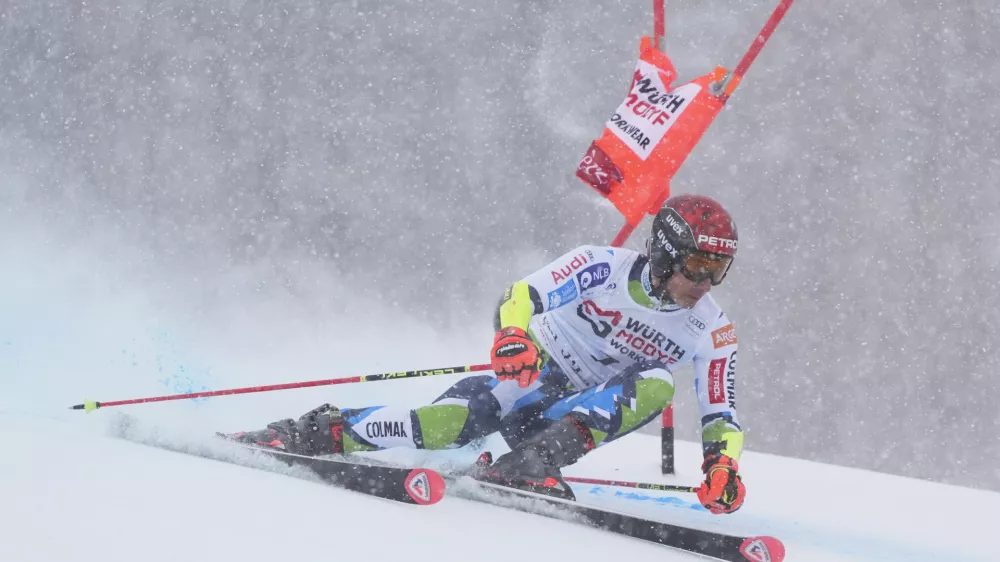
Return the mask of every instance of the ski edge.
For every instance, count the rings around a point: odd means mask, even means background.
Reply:
[[[432,505],[439,502],[446,494],[447,486],[442,475],[434,469],[420,467],[410,468],[397,466],[356,462],[347,458],[306,456],[244,443],[228,441],[229,444],[284,462],[290,465],[305,467],[321,479],[324,483],[333,487],[401,503],[419,505]],[[382,485],[371,485],[373,480]]]
[[[305,456],[233,441],[218,433],[209,440],[189,441],[177,436],[172,438],[161,436],[156,426],[145,426],[129,415],[119,414],[117,420],[109,428],[107,436],[147,447],[293,478],[316,482],[336,489],[349,491],[406,505],[431,505],[441,500],[446,493],[446,485],[442,475],[433,469],[379,465],[338,458]],[[299,468],[300,475],[277,469],[281,465]],[[265,457],[270,461],[271,467],[261,463]]]

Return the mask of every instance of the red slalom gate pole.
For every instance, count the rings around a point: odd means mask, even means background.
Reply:
[[[665,35],[665,0],[653,0],[654,32],[654,47],[662,51],[663,47],[661,41]]]
[[[795,0],[781,0],[764,26],[744,55],[733,72],[735,79],[732,83],[726,87],[723,93],[720,97],[722,103],[726,103],[733,91],[761,51],[786,13]]]
[[[689,486],[664,484],[609,480],[601,479],[573,477],[562,477],[565,481],[570,482],[588,484],[612,486],[662,491],[690,493],[696,493],[700,488]]]
[[[98,408],[187,399],[264,392],[290,389],[353,383],[444,375],[487,370],[491,370],[491,364],[474,365],[399,372],[390,372],[350,377],[260,386],[203,392],[104,402],[89,401],[69,407],[73,410],[83,410],[90,412]]]

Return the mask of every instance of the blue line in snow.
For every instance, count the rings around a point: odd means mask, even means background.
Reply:
[[[987,562],[978,558],[961,557],[959,553],[944,550],[938,545],[905,544],[881,539],[877,536],[834,530],[805,525],[793,520],[776,520],[771,518],[743,517],[739,527],[766,529],[768,534],[781,538],[785,543],[796,543],[851,557],[852,561],[905,562],[947,560],[951,562]],[[700,519],[703,515],[695,515],[691,512],[709,513],[701,504],[689,502],[675,496],[652,494],[616,489],[612,492],[608,487],[600,486],[583,487],[578,485],[575,489],[578,493],[582,490],[588,495],[605,502],[609,500],[622,500],[659,508],[680,509]],[[858,509],[867,508],[859,504]]]

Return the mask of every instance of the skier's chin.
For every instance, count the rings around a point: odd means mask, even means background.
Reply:
[[[675,299],[676,304],[682,308],[689,309],[694,307],[700,299],[700,297],[682,296]]]
[[[672,299],[679,307],[687,309],[695,307],[700,300],[706,293],[699,291],[695,293],[682,293],[678,294]]]

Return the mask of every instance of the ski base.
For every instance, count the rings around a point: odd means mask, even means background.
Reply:
[[[302,456],[275,449],[237,442],[217,436],[207,441],[187,442],[181,439],[171,439],[161,436],[155,427],[148,427],[129,415],[119,414],[111,428],[111,436],[165,450],[294,477],[319,477],[324,483],[334,487],[407,504],[430,505],[439,502],[445,494],[446,484],[440,473],[431,469],[367,464],[341,458]],[[277,460],[286,465],[305,468],[299,475],[280,470],[269,459]]]
[[[399,502],[421,505],[435,504],[444,497],[446,489],[445,481],[437,471],[425,468],[404,468],[389,466],[363,464],[329,457],[311,457],[239,443],[230,443],[234,446],[242,447],[279,460],[291,466],[303,466],[333,486]]]

